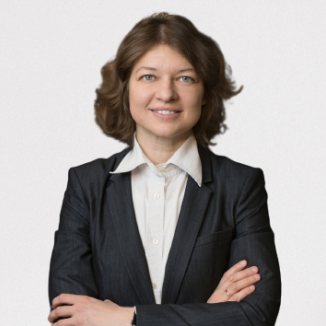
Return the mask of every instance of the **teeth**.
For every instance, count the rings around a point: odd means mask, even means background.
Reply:
[[[154,110],[152,111],[157,112],[163,114],[172,114],[176,113],[176,111],[172,111],[162,110]]]

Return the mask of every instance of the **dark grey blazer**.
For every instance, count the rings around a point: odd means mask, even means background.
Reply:
[[[110,174],[117,166],[130,149],[130,147],[106,159],[100,159],[69,169],[68,182],[61,209],[59,228],[55,233],[54,246],[51,259],[49,278],[49,297],[51,309],[53,299],[61,293],[82,294],[103,300],[108,299],[121,306],[137,306],[137,326],[174,326],[196,325],[204,326],[241,325],[245,326],[274,325],[280,308],[281,292],[281,281],[279,264],[274,242],[274,234],[270,225],[263,170],[233,161],[225,156],[217,155],[197,143],[203,171],[203,182],[200,188],[189,174],[178,222],[167,262],[162,293],[162,304],[156,306],[145,254],[136,222],[132,199],[131,184],[131,173]],[[248,262],[247,267],[258,266],[261,279],[256,285],[256,290],[240,302],[206,303],[218,284],[224,272],[236,263],[245,258]]]

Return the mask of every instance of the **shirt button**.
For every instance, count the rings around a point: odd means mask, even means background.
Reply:
[[[159,199],[160,197],[161,196],[157,193],[155,193],[154,196],[155,199]]]
[[[164,171],[165,170],[165,166],[160,166],[158,167],[159,171]]]
[[[152,284],[153,288],[154,289],[158,288],[157,287],[156,283],[154,283]]]
[[[158,244],[159,240],[156,238],[155,238],[151,241],[155,244]]]

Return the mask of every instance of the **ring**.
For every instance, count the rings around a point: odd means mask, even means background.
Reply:
[[[225,291],[228,297],[230,297],[230,295],[228,291],[226,289]]]

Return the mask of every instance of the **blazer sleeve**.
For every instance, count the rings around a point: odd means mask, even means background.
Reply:
[[[246,259],[248,262],[247,267],[254,266],[258,267],[261,278],[255,285],[255,291],[240,302],[225,302],[212,304],[204,303],[178,304],[146,305],[136,305],[137,313],[137,326],[144,326],[160,325],[179,326],[185,325],[200,326],[252,326],[275,325],[276,320],[279,310],[281,298],[281,279],[278,259],[274,241],[274,234],[270,225],[267,203],[267,196],[263,171],[259,168],[252,168],[251,172],[243,186],[239,199],[234,208],[234,215],[235,237],[231,244],[230,253],[229,268],[241,260]]]
[[[98,298],[98,291],[92,267],[92,253],[90,239],[88,211],[80,183],[75,170],[71,168],[68,173],[68,183],[64,196],[60,216],[59,229],[55,232],[54,241],[54,245],[50,262],[49,283],[49,293],[50,309],[53,310],[52,302],[55,297],[63,293],[85,295]]]

